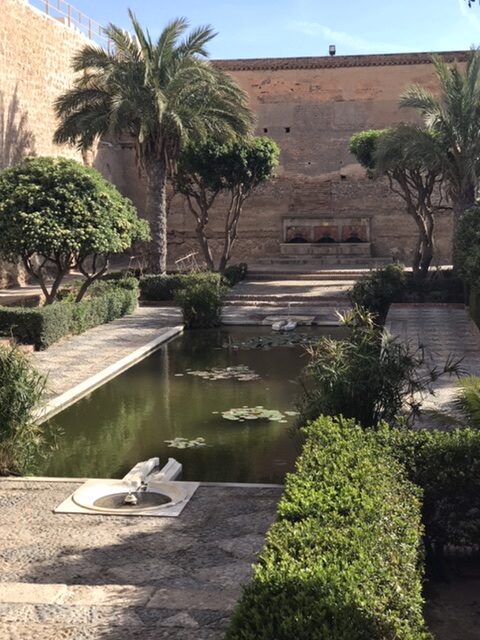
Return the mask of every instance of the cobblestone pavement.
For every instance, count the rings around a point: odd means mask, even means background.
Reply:
[[[181,311],[173,307],[139,307],[134,313],[107,324],[98,326],[80,335],[66,338],[53,345],[46,350],[31,354],[32,363],[38,371],[48,376],[45,400],[58,396],[111,365],[159,336],[169,327],[182,324]]]
[[[464,358],[460,364],[462,375],[480,375],[480,332],[468,314],[468,310],[463,305],[445,304],[395,304],[390,307],[386,324],[391,333],[398,336],[414,345],[422,345],[426,350],[430,363],[441,368],[449,357]],[[454,416],[456,412],[452,404],[456,396],[456,376],[443,376],[434,385],[435,395],[427,399],[424,404],[425,409],[445,412]]]
[[[240,585],[248,579],[252,564],[263,543],[265,533],[272,522],[281,488],[237,487],[201,485],[179,518],[161,518],[55,514],[51,511],[80,485],[72,482],[29,481],[0,479],[0,506],[2,513],[0,528],[0,638],[7,640],[127,640],[135,638],[146,640],[220,640],[223,636],[229,615],[240,593]]]

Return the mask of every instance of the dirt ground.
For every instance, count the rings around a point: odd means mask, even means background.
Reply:
[[[426,596],[427,604],[425,613],[428,625],[436,640],[480,640],[480,575],[477,568],[474,575],[470,575],[466,572],[450,576],[448,580],[444,582],[429,583],[426,590]]]

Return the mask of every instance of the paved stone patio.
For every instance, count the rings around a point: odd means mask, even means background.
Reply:
[[[262,548],[265,532],[273,521],[281,488],[201,485],[179,518],[161,518],[55,514],[51,511],[80,484],[72,482],[0,479],[0,638],[7,640],[129,640],[135,638],[146,640],[221,640],[231,612],[240,594],[241,583],[247,581],[257,552]]]
[[[464,305],[446,304],[393,304],[390,308],[386,324],[391,333],[414,345],[422,345],[425,349],[432,365],[437,365],[440,369],[450,356],[463,359],[460,365],[463,375],[480,375],[480,333]],[[435,395],[425,400],[424,409],[440,411],[455,415],[455,408],[451,405],[456,396],[456,377],[444,376],[434,384]]]
[[[80,335],[66,338],[53,345],[45,351],[34,352],[31,356],[32,362],[36,369],[48,376],[45,402],[66,392],[85,380],[99,373],[144,345],[161,336],[170,328],[183,324],[180,310],[174,307],[151,307],[139,307],[134,313],[107,324],[98,326]]]

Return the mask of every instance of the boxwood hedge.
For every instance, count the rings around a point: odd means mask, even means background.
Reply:
[[[155,302],[173,300],[177,292],[182,289],[201,283],[206,283],[216,285],[220,285],[223,277],[217,273],[204,271],[181,274],[147,274],[140,277],[140,293],[142,300]]]
[[[117,281],[101,282],[93,285],[89,296],[78,303],[74,302],[71,296],[67,296],[63,299],[46,306],[37,308],[9,307],[0,307],[0,335],[12,336],[20,344],[33,344],[36,349],[45,349],[66,335],[80,333],[94,326],[111,321],[133,311],[136,307],[138,295],[138,281],[134,278],[125,278]]]
[[[391,448],[392,453],[406,469],[409,479],[420,487],[423,493],[422,506],[422,517],[425,529],[425,539],[429,550],[441,553],[445,545],[464,546],[478,545],[480,538],[480,431],[471,429],[456,429],[452,431],[392,429],[385,427],[377,436]]]
[[[322,417],[305,429],[306,441],[294,473],[287,477],[285,492],[279,504],[277,521],[271,528],[251,581],[245,588],[226,635],[226,640],[423,640],[429,637],[422,617],[421,568],[419,553],[421,532],[419,490],[406,479],[402,466],[373,432],[365,432],[348,419]]]

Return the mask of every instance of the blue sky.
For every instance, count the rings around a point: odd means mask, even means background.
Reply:
[[[338,54],[355,54],[466,49],[480,44],[480,7],[477,2],[470,10],[464,0],[299,0],[295,2],[290,0],[175,0],[174,2],[163,0],[69,0],[79,9],[102,24],[113,22],[128,29],[127,7],[132,8],[143,25],[148,26],[152,35],[157,35],[165,23],[173,17],[186,16],[193,25],[211,23],[219,34],[209,48],[213,58],[275,57],[327,55],[330,42],[336,44]]]

